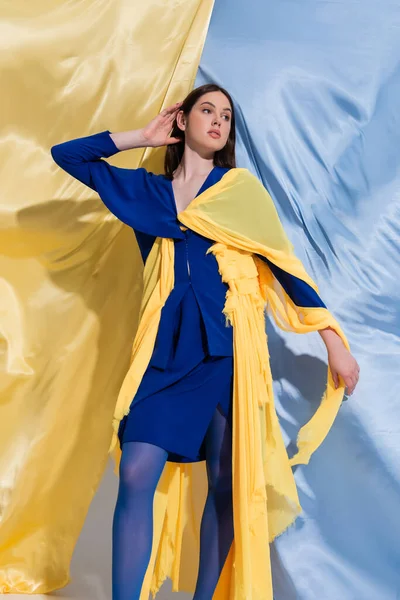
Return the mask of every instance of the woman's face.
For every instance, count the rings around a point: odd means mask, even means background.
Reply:
[[[231,128],[232,108],[228,99],[221,91],[213,91],[203,95],[196,101],[187,119],[182,112],[178,112],[177,121],[179,128],[185,131],[185,142],[192,149],[202,155],[207,156],[212,155],[223,148],[227,142]]]

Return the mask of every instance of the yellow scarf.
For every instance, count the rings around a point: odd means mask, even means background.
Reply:
[[[291,465],[306,464],[327,435],[343,399],[344,387],[335,388],[329,367],[327,386],[319,408],[310,421],[300,430],[297,441],[298,453],[289,461],[275,410],[265,323],[265,308],[269,309],[279,326],[285,330],[303,333],[333,327],[349,350],[348,342],[338,323],[326,308],[306,308],[296,306],[277,281],[266,263],[254,255],[259,254],[287,272],[306,282],[318,293],[318,289],[295,254],[281,224],[272,199],[261,183],[247,169],[229,170],[220,181],[198,196],[179,216],[181,224],[216,242],[209,250],[216,256],[222,280],[228,284],[224,313],[234,329],[234,369],[232,458],[235,538],[214,594],[215,600],[273,600],[269,547],[269,543],[295,521],[301,509]],[[194,591],[198,567],[200,522],[207,491],[207,481],[204,463],[167,463],[157,488],[154,504],[154,533],[152,554],[140,597],[147,599],[150,589],[154,595],[166,577],[171,577],[174,591]],[[145,264],[143,294],[138,331],[134,340],[130,367],[120,390],[113,422],[114,432],[110,450],[114,455],[117,474],[121,454],[117,436],[120,420],[126,415],[151,357],[158,328],[161,310],[174,284],[174,244],[172,239],[157,239]]]

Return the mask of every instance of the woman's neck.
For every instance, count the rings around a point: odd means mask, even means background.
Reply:
[[[214,167],[214,159],[213,155],[210,157],[204,157],[186,146],[180,163],[174,173],[173,178],[179,180],[182,184],[193,179],[202,178],[206,177]]]

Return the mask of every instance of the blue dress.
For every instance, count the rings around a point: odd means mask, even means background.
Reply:
[[[171,181],[163,175],[156,175],[143,168],[125,169],[113,166],[103,159],[119,152],[108,131],[54,145],[50,150],[56,163],[67,172],[97,192],[110,211],[134,230],[144,263],[157,236],[174,239],[175,256],[174,269],[174,287],[163,307],[152,357],[131,405],[129,414],[121,420],[119,431],[120,444],[130,441],[144,441],[164,448],[168,453],[167,460],[177,462],[193,462],[205,459],[205,435],[214,411],[218,409],[232,422],[233,351],[233,327],[226,325],[223,311],[227,286],[221,279],[216,258],[206,251],[215,242],[183,226],[179,221]],[[302,281],[286,273],[263,258],[294,302],[301,306],[325,306],[314,290]],[[215,166],[203,184],[196,196],[218,182],[228,169]]]

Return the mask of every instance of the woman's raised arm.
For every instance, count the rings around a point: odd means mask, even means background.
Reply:
[[[145,198],[151,197],[151,185],[149,189],[149,175],[145,168],[127,169],[114,166],[103,160],[119,152],[118,148],[112,138],[110,132],[108,130],[92,135],[70,140],[51,147],[51,153],[54,160],[60,167],[70,175],[97,192],[104,203],[114,215],[123,222],[132,227],[144,231],[143,224],[146,214],[144,209],[138,212]],[[151,221],[146,221],[146,230],[151,226]]]
[[[52,146],[51,153],[54,161],[66,172],[86,185],[99,192],[96,186],[91,167],[95,162],[99,168],[102,164],[106,167],[107,163],[100,159],[109,157],[120,151],[142,147],[157,147],[180,142],[179,138],[174,138],[169,135],[176,115],[182,103],[179,102],[161,111],[156,117],[152,119],[148,125],[141,129],[112,133],[108,130],[92,135],[71,140]]]
[[[73,177],[97,192],[104,204],[118,219],[131,227],[137,232],[163,237],[176,237],[180,239],[183,235],[176,221],[176,214],[173,208],[164,179],[155,175],[144,168],[123,168],[112,165],[105,159],[125,149],[152,145],[162,138],[162,131],[167,129],[165,118],[161,116],[152,121],[146,139],[141,129],[111,134],[108,130],[88,136],[67,141],[51,147],[51,154],[56,164]],[[153,127],[158,120],[159,126]]]

